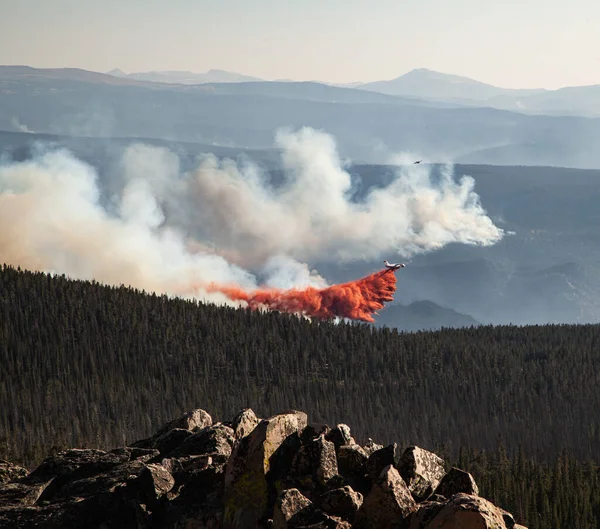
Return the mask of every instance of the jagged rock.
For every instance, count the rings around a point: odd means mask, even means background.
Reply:
[[[156,449],[151,449],[132,447],[121,447],[112,450],[108,453],[119,455],[118,456],[122,457],[127,458],[126,460],[132,461],[136,460],[138,461],[145,462],[157,457],[161,453]]]
[[[128,448],[107,452],[91,449],[71,449],[49,456],[32,472],[20,481],[28,486],[42,483],[47,484],[38,500],[47,501],[61,496],[61,490],[63,486],[101,474],[129,462],[137,455],[142,459],[146,459],[152,454],[158,454],[158,451],[140,451]],[[138,464],[142,464],[139,459],[134,459]]]
[[[27,483],[45,482],[57,477],[55,484],[80,479],[104,472],[130,460],[130,452],[106,452],[94,449],[70,449],[47,457],[40,465],[25,478]]]
[[[317,509],[313,503],[296,489],[287,489],[279,495],[275,504],[272,523],[273,529],[351,529],[350,523],[338,517],[329,515]]]
[[[175,483],[173,476],[162,465],[154,464],[147,464],[140,474],[139,483],[139,487],[144,490],[144,495],[152,499],[152,501],[156,500],[167,494],[173,487]]]
[[[352,445],[357,444],[351,435],[349,426],[345,424],[338,424],[325,436],[326,440],[333,442],[336,448],[336,452],[341,446],[348,445]]]
[[[168,502],[165,511],[158,516],[153,516],[153,527],[163,529],[221,529],[223,521],[223,510],[222,497],[219,492],[209,494],[198,498],[196,492],[191,490],[185,491],[172,501]]]
[[[330,427],[326,424],[310,424],[301,432],[301,439],[303,444],[306,444],[322,435],[327,435],[330,431]]]
[[[5,460],[0,460],[0,484],[7,483],[26,476],[28,471],[22,467]]]
[[[195,434],[186,429],[175,428],[166,432],[155,439],[151,444],[151,448],[158,450],[161,455],[167,454],[173,451],[179,447],[190,437]]]
[[[490,502],[477,496],[460,493],[452,497],[448,502],[435,517],[426,527],[426,529],[508,529],[503,518],[501,511]]]
[[[417,511],[412,514],[409,519],[409,529],[425,529],[428,523],[432,521],[444,506],[446,502],[434,501],[427,501],[427,502],[420,504]]]
[[[324,436],[319,436],[318,438],[301,447],[294,460],[292,467],[292,474],[296,476],[312,476],[314,483],[324,487],[331,478],[338,474],[338,469],[334,443],[326,440]]]
[[[353,529],[381,529],[402,527],[407,525],[406,520],[417,508],[416,504],[406,484],[394,466],[390,465],[384,469],[379,477],[375,482],[371,491],[367,496],[357,514]]]
[[[444,462],[440,457],[433,453],[416,446],[411,446],[405,450],[398,463],[397,467],[401,475],[408,486],[415,500],[420,501],[426,500],[433,492],[437,487],[445,474],[444,466]]]
[[[240,411],[233,420],[231,426],[234,432],[235,439],[240,439],[250,434],[258,424],[260,421],[255,414],[253,410],[249,408],[245,408]]]
[[[195,433],[185,439],[181,445],[169,454],[169,457],[182,457],[191,455],[218,454],[229,457],[231,454],[235,438],[233,429],[222,424],[212,425],[199,430]]]
[[[374,452],[380,449],[384,448],[384,445],[378,444],[373,441],[373,439],[369,438],[367,442],[363,447],[364,450],[368,456],[369,456]]]
[[[442,479],[435,491],[436,494],[449,498],[458,493],[464,493],[472,495],[479,495],[479,489],[472,475],[465,471],[453,467]]]
[[[77,529],[81,528],[92,529],[127,528],[150,529],[150,517],[146,507],[140,504],[123,502],[121,498],[113,495],[102,495],[85,498],[78,498],[37,506],[4,509],[0,507],[0,527],[14,529]]]
[[[262,420],[252,429],[253,411],[246,408],[231,422],[197,426],[207,418],[198,409],[166,424],[158,434],[132,447],[117,448],[109,452],[87,449],[66,450],[48,457],[30,474],[7,462],[0,460],[0,476],[11,482],[0,483],[0,526],[21,529],[87,528],[92,529],[128,528],[145,529],[231,529],[235,528],[342,529],[367,529],[527,529],[516,524],[512,515],[476,495],[477,487],[471,475],[455,468],[441,479],[443,461],[434,454],[416,447],[409,448],[394,467],[396,445],[382,446],[369,443],[366,450],[353,443],[348,426],[338,425],[332,431],[325,425],[307,425],[307,414],[293,411]],[[418,505],[414,500],[429,496],[429,501]]]
[[[183,414],[177,418],[166,423],[151,437],[136,441],[130,444],[132,447],[143,448],[151,448],[155,441],[156,441],[170,431],[176,429],[181,430],[196,431],[212,425],[212,417],[205,411],[201,409],[197,409]]]
[[[223,529],[238,528],[248,529],[256,526],[260,520],[267,516],[267,508],[269,501],[269,489],[266,476],[270,469],[271,458],[288,437],[293,434],[298,434],[307,426],[307,414],[297,411],[293,411],[288,413],[280,414],[261,421],[255,428],[252,433],[242,439],[236,446],[227,464],[225,478],[225,493],[224,500],[225,506]]]
[[[291,526],[287,525],[297,514],[306,509],[312,508],[312,502],[307,498],[297,489],[295,488],[283,491],[278,497],[276,501],[273,513],[273,529],[286,529]]]
[[[157,437],[172,429],[184,429],[192,431],[202,429],[212,425],[213,423],[212,417],[205,411],[201,409],[197,409],[184,413],[177,418],[166,423],[157,431],[156,436]]]
[[[122,494],[124,498],[137,500],[145,505],[153,504],[171,489],[174,484],[174,479],[166,469],[160,465],[146,464],[139,461],[133,461],[118,466],[104,473],[70,482],[61,487],[50,499],[74,497],[84,497],[117,491]]]
[[[356,444],[351,445],[344,445],[340,447],[337,453],[338,468],[341,475],[347,478],[358,477],[362,477],[366,472],[366,464],[369,457],[363,448]]]
[[[514,529],[516,523],[512,514],[498,507],[497,507],[500,513],[501,514],[507,528],[508,529]]]
[[[366,463],[366,469],[370,479],[373,481],[377,479],[381,473],[382,470],[389,465],[395,466],[396,460],[396,452],[397,444],[395,443],[375,451],[369,456],[369,457]]]
[[[338,516],[346,520],[352,521],[356,513],[363,503],[363,495],[355,491],[349,486],[344,487],[332,490],[325,493],[318,498],[317,502],[322,511],[330,515]]]
[[[161,463],[173,476],[178,486],[188,482],[199,474],[206,473],[204,472],[211,468],[222,474],[228,459],[226,456],[217,454],[205,455],[196,455],[177,458],[164,458]]]
[[[27,484],[15,482],[7,483],[0,485],[0,506],[27,506],[35,504],[43,492],[51,482],[51,480],[46,482],[41,482],[33,484]]]

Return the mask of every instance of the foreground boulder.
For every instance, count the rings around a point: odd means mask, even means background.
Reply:
[[[363,447],[356,443],[347,425],[308,424],[305,412],[292,411],[259,420],[251,409],[242,409],[231,422],[214,422],[208,413],[197,409],[166,423],[153,435],[130,446],[107,451],[92,449],[72,449],[50,455],[32,473],[7,461],[0,461],[0,527],[47,529],[75,528],[104,529],[221,529],[225,528],[328,529],[526,529],[516,523],[512,515],[480,497],[473,475],[456,468],[444,473],[444,462],[437,455],[415,446],[407,448],[396,462],[397,444],[380,445],[370,441]]]
[[[271,495],[267,480],[267,475],[271,468],[271,459],[289,436],[298,435],[307,425],[307,416],[304,412],[294,411],[289,413],[281,414],[261,421],[250,434],[242,439],[234,450],[228,462],[225,475],[224,520],[224,528],[249,528],[258,527],[268,514],[267,509]]]
[[[444,462],[440,457],[433,453],[416,446],[411,446],[405,450],[400,459],[397,466],[399,471],[409,488],[416,501],[425,501],[433,492],[437,487],[445,474],[444,466]]]
[[[382,472],[375,482],[371,491],[365,499],[357,514],[354,527],[358,529],[386,529],[407,526],[404,522],[418,508],[406,484],[398,472],[392,465],[388,465]]]
[[[459,493],[464,493],[472,495],[479,495],[479,489],[472,475],[469,473],[453,467],[442,479],[435,491],[435,494],[447,498],[449,498]]]
[[[506,525],[505,520],[500,509],[499,509],[490,502],[477,496],[460,493],[453,497],[425,527],[427,529],[514,529],[514,523],[509,527]]]

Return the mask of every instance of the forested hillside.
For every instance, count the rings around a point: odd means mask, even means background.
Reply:
[[[200,405],[218,420],[247,405],[263,416],[286,408],[307,409],[311,422],[349,423],[356,439],[364,443],[367,435],[382,443],[414,444],[437,451],[474,473],[486,496],[516,513],[532,527],[559,528],[577,513],[578,528],[598,526],[600,495],[596,464],[600,454],[600,427],[598,381],[600,377],[600,325],[573,326],[485,327],[405,334],[364,324],[354,325],[312,321],[275,313],[261,314],[141,293],[125,287],[117,288],[3,267],[0,271],[0,457],[31,467],[54,449],[76,446],[111,448],[148,435],[169,418]]]
[[[573,456],[600,458],[600,394],[596,391],[600,374],[600,326],[484,327],[409,334],[374,327],[305,320],[275,313],[257,314],[241,309],[223,308],[141,293],[131,290],[4,268],[0,274],[0,342],[1,346],[0,429],[3,433],[1,456],[30,465],[53,445],[95,444],[109,447],[146,434],[173,415],[200,405],[218,417],[246,405],[265,415],[284,408],[309,409],[313,422],[337,420],[351,424],[359,438],[367,432],[382,442],[416,443],[428,448],[444,442],[454,454],[460,445],[494,449],[499,439],[511,449],[520,444],[527,455],[550,459],[566,448]]]

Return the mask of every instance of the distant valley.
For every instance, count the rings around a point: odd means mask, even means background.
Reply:
[[[600,120],[573,116],[540,116],[483,107],[471,107],[455,101],[389,95],[357,88],[345,88],[316,83],[272,82],[213,83],[190,85],[145,81],[73,69],[40,70],[24,67],[0,67],[0,129],[16,131],[92,137],[143,137],[248,149],[272,149],[274,133],[279,128],[309,126],[333,134],[337,139],[342,156],[368,163],[389,163],[398,153],[435,162],[457,161],[465,164],[518,165],[546,165],[585,168],[600,168]]]

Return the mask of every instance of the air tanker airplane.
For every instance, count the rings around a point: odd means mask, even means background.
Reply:
[[[404,263],[400,263],[396,264],[394,263],[390,263],[386,260],[385,259],[384,263],[387,269],[392,270],[397,270],[406,266]]]

